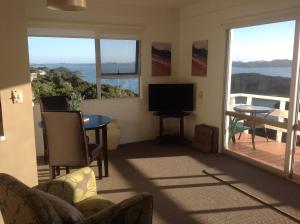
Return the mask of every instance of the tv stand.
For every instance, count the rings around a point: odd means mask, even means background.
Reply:
[[[158,139],[160,144],[173,144],[171,143],[179,144],[183,144],[189,142],[185,139],[184,134],[184,117],[190,115],[190,113],[186,112],[155,112],[153,113],[155,116],[159,116],[159,134]],[[180,119],[180,128],[179,135],[164,135],[164,124],[163,120],[166,118],[176,118]]]

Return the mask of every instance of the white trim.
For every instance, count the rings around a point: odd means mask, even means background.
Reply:
[[[222,138],[223,136],[222,143],[223,147],[226,148],[228,147],[228,130],[229,121],[228,116],[225,115],[226,110],[227,111],[229,104],[230,98],[231,78],[232,74],[231,76],[232,63],[230,47],[232,38],[232,32],[231,30],[227,30],[227,38],[226,57],[225,64],[226,62],[225,69],[226,67],[225,84],[225,90],[223,108],[223,119]]]
[[[288,122],[286,147],[284,167],[284,171],[286,176],[291,176],[292,174],[293,162],[295,150],[296,138],[296,133],[293,128],[293,126],[298,124],[298,113],[299,103],[298,97],[299,75],[299,66],[300,42],[299,44],[300,38],[300,23],[298,19],[296,22],[294,41],[293,57],[292,64],[292,75],[290,83],[290,98],[289,105]]]
[[[97,38],[128,39],[142,39],[144,33],[145,27],[143,26],[135,26],[115,24],[110,24],[88,23],[78,23],[61,21],[57,21],[33,20],[29,20],[27,23],[28,31],[28,35],[33,36],[45,36],[66,37],[89,38]]]
[[[0,136],[0,141],[5,141],[5,136]]]
[[[242,16],[230,18],[228,19],[223,23],[220,25],[225,29],[229,29],[243,27],[259,25],[264,24],[280,22],[300,19],[300,6],[299,6],[291,8],[289,7],[287,8],[274,10],[266,12],[258,13],[254,14],[250,14]]]

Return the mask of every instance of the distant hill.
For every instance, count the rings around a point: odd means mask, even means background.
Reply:
[[[245,93],[261,95],[276,96],[285,97],[289,97],[290,85],[290,78],[281,77],[277,76],[271,77],[273,76],[268,76],[255,73],[243,73],[239,74],[236,74],[232,75],[231,84],[231,93]]]
[[[266,61],[253,61],[249,62],[233,61],[232,66],[237,67],[288,67],[292,65],[292,61],[287,59],[276,59],[278,60]]]

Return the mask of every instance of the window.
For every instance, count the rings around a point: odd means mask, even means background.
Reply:
[[[100,39],[100,49],[101,71],[101,98],[107,98],[126,97],[139,96],[139,75],[138,77],[139,69],[139,41],[135,40],[127,40],[105,39]]]
[[[102,98],[132,97],[139,96],[139,41],[135,40],[115,40],[103,39],[103,40],[84,38],[41,37],[28,37],[30,68],[30,73],[34,98],[37,99],[41,96],[50,96],[61,95],[74,96],[74,93],[84,99],[97,99],[97,84],[101,89],[100,94]],[[96,62],[96,55],[99,55],[99,60]]]
[[[74,38],[39,37],[38,37],[29,37],[28,40],[29,48],[30,70],[33,94],[37,99],[41,96],[48,96],[63,95],[80,94],[83,99],[93,99],[97,98],[96,76],[95,53],[95,43],[94,39]]]

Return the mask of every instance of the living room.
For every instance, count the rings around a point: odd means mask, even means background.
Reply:
[[[172,201],[167,198],[172,192],[163,193],[165,188],[158,189],[154,183],[161,176],[194,176],[201,175],[195,170],[207,167],[215,167],[224,160],[223,171],[233,172],[235,166],[229,166],[235,160],[227,156],[211,155],[199,155],[194,152],[182,153],[180,148],[167,147],[164,153],[154,150],[154,155],[140,155],[139,148],[143,151],[157,146],[153,145],[139,145],[143,141],[153,140],[158,134],[158,120],[148,109],[148,83],[193,83],[195,94],[194,112],[185,118],[185,134],[189,141],[193,139],[195,125],[203,123],[219,128],[219,149],[221,154],[223,148],[224,110],[226,87],[228,29],[297,19],[299,12],[299,1],[281,1],[277,0],[253,1],[236,0],[226,1],[174,1],[105,1],[89,0],[86,10],[79,12],[68,12],[47,10],[46,1],[28,0],[23,2],[15,1],[2,2],[1,13],[1,40],[0,45],[2,50],[0,54],[2,71],[0,86],[2,116],[3,120],[3,137],[0,136],[0,171],[14,176],[30,186],[35,186],[38,182],[36,155],[43,155],[41,131],[35,127],[40,118],[39,106],[32,106],[32,95],[29,71],[28,36],[128,39],[141,40],[140,53],[139,96],[128,98],[84,100],[79,108],[85,113],[104,114],[118,120],[121,131],[121,142],[123,149],[112,152],[113,163],[111,176],[115,175],[116,179],[104,178],[103,186],[109,197],[119,200],[110,188],[122,183],[121,191],[126,191],[122,198],[133,193],[125,188],[134,188],[134,192],[141,189],[148,184],[147,190],[149,190],[165,202],[165,206],[181,211],[185,205],[175,203],[180,196],[184,197],[186,192],[181,192]],[[151,69],[151,45],[156,42],[171,44],[172,51],[171,76],[153,76]],[[192,50],[192,43],[197,40],[208,40],[207,77],[191,76]],[[284,187],[285,179],[269,174],[237,161],[240,166],[246,167],[250,174],[262,178],[266,177]],[[179,213],[183,223],[201,223],[201,212],[197,213],[197,218],[187,218],[196,214],[196,210],[201,210],[200,206],[189,213]],[[22,89],[23,104],[12,104],[10,92],[15,89]],[[158,215],[157,223],[174,223],[171,209]],[[145,183],[140,185],[136,182],[131,183],[135,177],[122,176],[122,165]],[[296,205],[293,201],[284,201],[289,205],[297,212]],[[194,193],[188,196],[191,200],[200,192],[190,191]],[[194,163],[199,160],[207,166],[198,166]],[[215,223],[205,217],[202,223]],[[241,183],[247,179],[237,174]],[[185,168],[181,163],[193,165]],[[133,166],[137,166],[142,170],[136,171]],[[122,154],[127,148],[129,155]],[[143,167],[143,161],[150,167]],[[123,163],[117,160],[122,157]],[[295,186],[287,181],[287,185]],[[175,158],[172,162],[168,157]],[[190,185],[187,179],[185,185]],[[267,192],[267,183],[264,188]],[[176,184],[176,178],[172,184]],[[151,160],[156,157],[157,161]],[[154,167],[150,166],[153,161]]]

